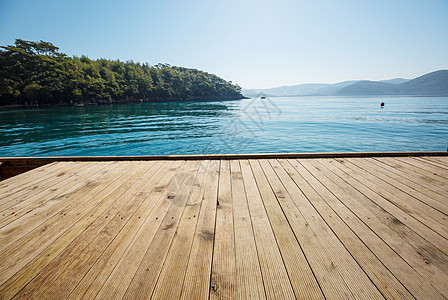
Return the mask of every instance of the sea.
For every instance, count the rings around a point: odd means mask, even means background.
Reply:
[[[353,152],[416,151],[447,151],[448,141],[448,97],[383,97],[271,97],[224,101],[185,101],[56,108],[0,111],[0,157],[41,156],[114,156],[159,155],[258,153]]]

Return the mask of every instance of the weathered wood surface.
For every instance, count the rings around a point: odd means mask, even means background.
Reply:
[[[406,157],[413,156],[418,157],[425,156],[429,157],[434,156],[448,156],[448,152],[340,152],[336,153],[265,153],[243,154],[217,154],[195,155],[172,155],[150,156],[84,156],[78,157],[74,156],[56,157],[0,157],[0,179],[6,179],[50,163],[65,161],[138,161],[161,160],[202,160],[206,159],[211,160],[234,159],[267,159],[272,158],[276,159],[281,158],[339,158],[362,157]]]
[[[391,156],[377,155],[362,157],[350,156],[302,158],[272,155],[268,157],[212,158],[115,161],[54,162],[0,182],[0,299],[149,299],[206,299],[210,298],[241,299],[338,299],[342,298],[359,299],[448,299],[448,156]]]

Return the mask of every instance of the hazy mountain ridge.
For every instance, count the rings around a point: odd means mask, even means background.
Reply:
[[[253,97],[261,93],[262,93],[268,96],[307,96],[314,95],[318,96],[327,95],[331,95],[333,94],[342,88],[350,85],[358,81],[343,81],[345,82],[334,83],[336,84],[315,83],[303,84],[291,86],[285,86],[277,87],[266,89],[243,89],[242,91],[243,95],[249,97]]]
[[[448,96],[448,70],[440,70],[438,71],[432,72],[400,84],[395,84],[383,82],[361,81],[345,87],[339,90],[335,95],[349,96],[366,95],[401,95],[424,96]]]
[[[397,78],[388,80],[374,81],[361,80],[359,81],[348,81],[332,84],[305,84],[290,86],[285,86],[267,89],[242,89],[243,96],[252,97],[256,96],[261,93],[269,96],[330,96],[334,95],[341,96],[355,96],[378,95],[400,95],[423,96],[448,96],[448,70],[441,70],[432,72],[410,80],[409,79]]]

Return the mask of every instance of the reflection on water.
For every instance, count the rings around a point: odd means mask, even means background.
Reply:
[[[448,144],[448,98],[400,97],[387,99],[330,97],[287,97],[283,98],[270,98],[274,106],[258,105],[249,99],[219,102],[171,102],[75,107],[51,109],[9,111],[0,112],[0,156],[104,155],[147,155],[225,153],[295,152],[382,151],[445,151]],[[380,107],[381,100],[386,103],[385,109]]]

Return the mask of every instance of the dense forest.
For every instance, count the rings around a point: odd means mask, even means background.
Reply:
[[[59,52],[59,48],[48,42],[34,42],[17,39],[14,45],[2,46],[0,52],[0,105],[21,106],[29,107],[33,106],[90,104],[176,100],[239,99],[244,98],[241,94],[241,87],[214,75],[199,70],[160,64],[152,66],[131,61],[124,62],[117,60],[100,59],[92,60],[85,56],[77,57],[71,57]]]

